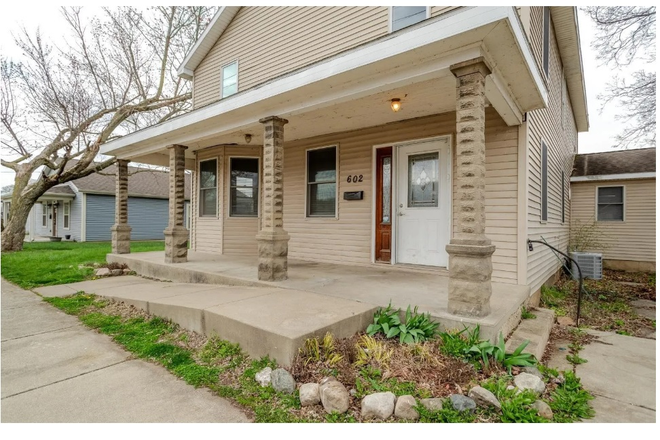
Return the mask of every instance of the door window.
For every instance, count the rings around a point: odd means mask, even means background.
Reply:
[[[408,158],[408,207],[438,207],[438,177],[439,153],[429,153],[410,155]]]

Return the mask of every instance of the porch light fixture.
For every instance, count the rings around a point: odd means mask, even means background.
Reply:
[[[399,98],[395,98],[391,100],[391,108],[394,112],[398,112],[400,110],[401,106],[401,102]]]
[[[252,139],[252,135],[250,134],[245,134],[244,138],[246,143],[248,144],[250,143]]]

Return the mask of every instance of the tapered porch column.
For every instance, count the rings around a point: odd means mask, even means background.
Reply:
[[[165,240],[165,263],[181,263],[187,261],[188,232],[184,225],[184,210],[185,196],[184,192],[185,182],[185,155],[186,146],[178,145],[173,145],[168,147],[170,156],[169,167],[169,220],[168,227],[164,230]]]
[[[457,197],[459,201],[458,231],[446,247],[449,256],[449,312],[457,315],[482,317],[490,314],[491,281],[492,267],[491,256],[496,249],[485,234],[485,78],[492,72],[482,57],[461,63],[449,67],[457,79],[457,89],[456,116],[457,120],[456,149],[457,170],[456,177]]]
[[[257,236],[259,260],[258,273],[258,279],[266,281],[281,281],[287,279],[288,263],[288,247],[289,235],[283,228],[283,176],[284,142],[283,132],[284,126],[288,121],[278,117],[272,116],[259,120],[264,126],[264,144],[262,166],[262,215],[261,228]]]
[[[125,254],[130,253],[130,234],[132,229],[128,224],[128,166],[129,160],[119,159],[117,161],[116,185],[115,204],[115,224],[111,227],[112,245],[112,254]]]

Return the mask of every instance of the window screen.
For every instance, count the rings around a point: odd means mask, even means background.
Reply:
[[[336,159],[337,147],[330,147],[321,149],[311,150],[307,150],[307,212],[308,216],[329,216],[334,217],[336,213]]]
[[[426,15],[427,6],[392,6],[392,31],[395,31],[417,23],[427,18]]]
[[[258,216],[259,184],[259,160],[256,158],[230,158],[230,216],[237,216],[254,217]]]
[[[200,162],[200,191],[199,196],[200,212],[199,210],[200,216],[217,216],[217,159]]]
[[[597,207],[597,221],[624,221],[624,190],[622,186],[618,187],[599,187],[597,197],[598,206]]]

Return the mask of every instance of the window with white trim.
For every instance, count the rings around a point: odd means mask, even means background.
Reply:
[[[334,146],[317,149],[307,150],[307,217],[335,217],[336,213],[336,195],[337,183],[336,179],[337,171],[337,147]]]
[[[607,187],[597,187],[597,221],[624,221],[624,186],[611,186]]]
[[[47,203],[42,203],[42,227],[46,227],[47,225],[48,205]]]
[[[425,6],[393,6],[391,9],[391,28],[392,32],[412,25],[424,20],[424,19],[428,18],[427,11],[429,9]]]
[[[235,217],[257,217],[259,204],[259,158],[230,158],[230,216]]]
[[[566,185],[565,172],[561,170],[561,222],[565,224],[565,211]]]
[[[234,94],[238,92],[238,61],[235,61],[222,67],[221,78],[222,78],[221,89],[221,98],[225,98]]]
[[[63,228],[67,230],[70,229],[70,202],[64,202],[63,205]]]
[[[548,152],[547,146],[542,140],[541,145],[541,221],[546,222],[548,219]]]
[[[549,66],[550,26],[550,8],[546,6],[543,9],[543,69],[547,78],[549,75]]]
[[[199,214],[201,216],[217,216],[217,159],[200,161],[199,184],[199,207],[200,205]]]

